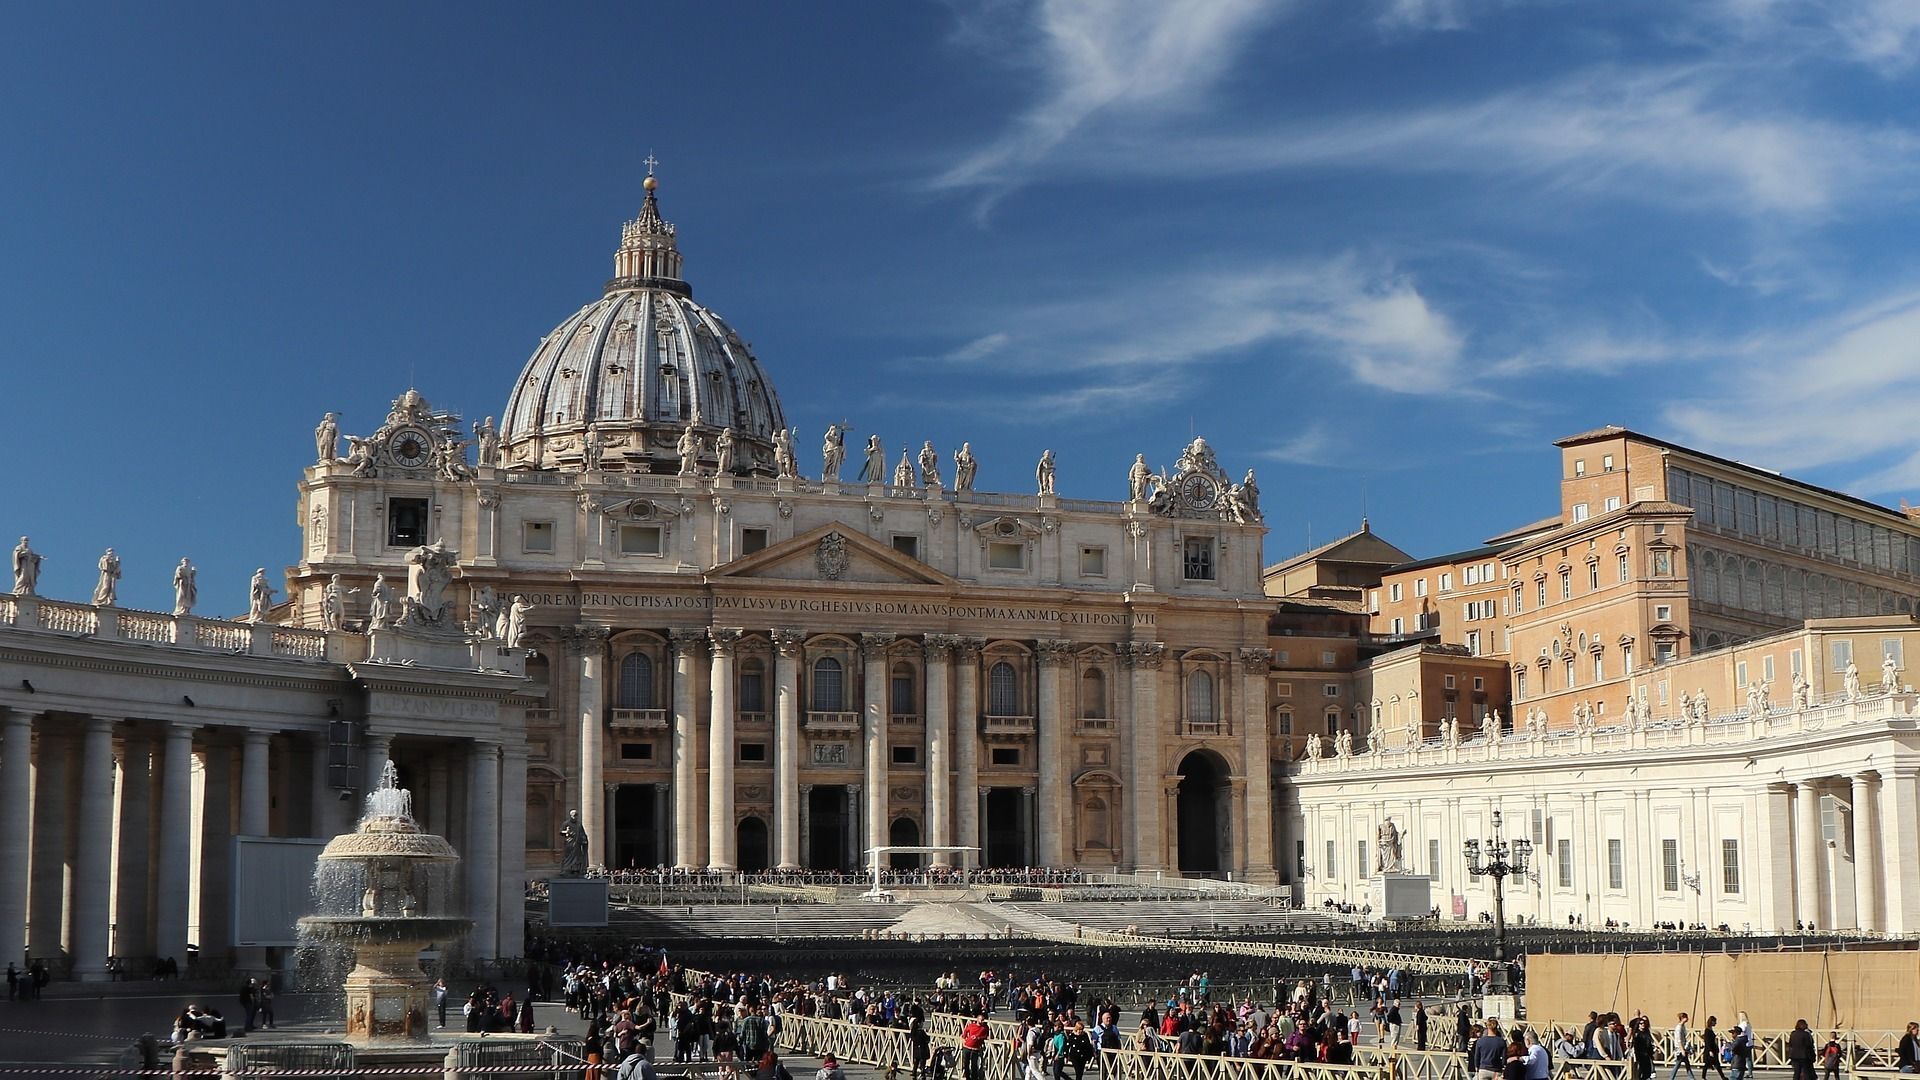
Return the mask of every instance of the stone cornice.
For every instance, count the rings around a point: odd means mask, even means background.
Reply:
[[[350,678],[346,665],[324,664],[331,678],[315,674],[320,662],[178,651],[179,660],[198,663],[168,664],[161,657],[173,658],[173,650],[163,653],[148,646],[130,646],[142,650],[141,659],[126,659],[54,650],[24,649],[0,644],[0,662],[6,662],[153,678],[286,690],[298,693],[338,693]],[[243,664],[253,671],[229,670],[207,666],[207,662],[220,660]],[[269,665],[275,668],[298,666],[296,675],[262,669]],[[59,638],[64,643],[77,639]]]

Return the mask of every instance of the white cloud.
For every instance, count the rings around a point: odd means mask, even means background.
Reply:
[[[1920,5],[1911,0],[1722,0],[1718,8],[1727,28],[1748,41],[1774,44],[1794,54],[1829,57],[1864,64],[1891,78],[1903,75],[1920,59]]]

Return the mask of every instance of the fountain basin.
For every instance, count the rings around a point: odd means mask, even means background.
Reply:
[[[417,950],[433,943],[455,940],[472,926],[469,919],[445,916],[307,916],[299,920],[299,928],[314,941],[346,945],[411,943]]]

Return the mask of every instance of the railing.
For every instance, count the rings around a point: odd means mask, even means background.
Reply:
[[[272,628],[271,647],[274,655],[293,658],[323,660],[327,657],[327,636],[325,631],[294,627],[276,626]]]
[[[1112,733],[1118,730],[1118,719],[1108,718],[1082,717],[1075,721],[1075,734],[1097,734]]]
[[[1035,718],[1031,716],[989,715],[983,718],[983,733],[990,737],[995,735],[1014,736],[1029,736],[1035,733]]]
[[[806,715],[806,727],[812,731],[824,733],[851,733],[860,730],[861,714],[857,712],[834,712],[808,711]]]
[[[889,725],[902,727],[919,725],[922,719],[918,714],[906,713],[894,713],[889,716]]]
[[[664,730],[668,725],[666,711],[661,709],[615,708],[610,711],[610,726],[616,730]]]
[[[224,651],[244,651],[251,647],[251,629],[248,625],[219,622],[195,621],[193,642],[200,648]]]
[[[1396,967],[1414,973],[1458,973],[1470,969],[1466,958],[1403,953],[1346,946],[1336,942],[1322,945],[1299,943],[1249,942],[1197,937],[1174,938],[1099,930],[1058,919],[1024,913],[1020,919],[1008,918],[1021,936],[1068,943],[1129,949],[1189,952],[1206,951],[1271,958],[1313,964],[1358,964],[1370,968]]]
[[[88,606],[54,601],[41,601],[39,605],[40,628],[56,632],[92,635],[97,631],[97,609]]]
[[[1212,737],[1229,736],[1233,734],[1230,722],[1223,720],[1182,720],[1181,729],[1183,734],[1194,737]]]
[[[1898,1068],[1898,1043],[1905,1032],[1897,1029],[1816,1028],[1813,1033],[1816,1047],[1824,1045],[1827,1037],[1836,1034],[1842,1047],[1842,1063],[1852,1072],[1881,1070],[1891,1072]],[[1763,1031],[1752,1043],[1754,1068],[1790,1068],[1786,1049],[1791,1030]],[[1653,1030],[1654,1060],[1660,1064],[1672,1063],[1674,1052],[1671,1026]],[[1551,1021],[1528,1025],[1544,1033],[1563,1031],[1581,1032],[1586,1021]],[[1697,1068],[1704,1047],[1700,1028],[1690,1030],[1692,1049],[1690,1059]],[[1732,1039],[1726,1030],[1718,1032],[1721,1046],[1726,1046]]]
[[[119,627],[120,636],[123,640],[159,644],[172,644],[174,640],[174,627],[176,623],[173,618],[153,613],[128,610],[120,612]]]
[[[551,707],[527,707],[525,711],[526,719],[529,725],[552,723],[554,711]]]
[[[743,726],[766,726],[770,719],[770,714],[764,711],[742,711],[737,714],[737,723]]]
[[[315,661],[335,659],[346,663],[365,655],[365,637],[281,624],[240,622],[55,600],[27,594],[0,594],[0,626],[90,637],[104,641],[123,641],[182,649]]]

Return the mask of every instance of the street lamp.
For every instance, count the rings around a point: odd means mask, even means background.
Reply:
[[[1504,839],[1502,835],[1502,814],[1496,809],[1492,814],[1493,836],[1483,843],[1479,840],[1468,839],[1464,845],[1468,871],[1472,877],[1492,877],[1494,888],[1494,913],[1495,935],[1493,966],[1488,989],[1490,994],[1503,995],[1511,993],[1509,984],[1504,911],[1504,880],[1509,877],[1522,877],[1526,874],[1532,845],[1527,838]]]

